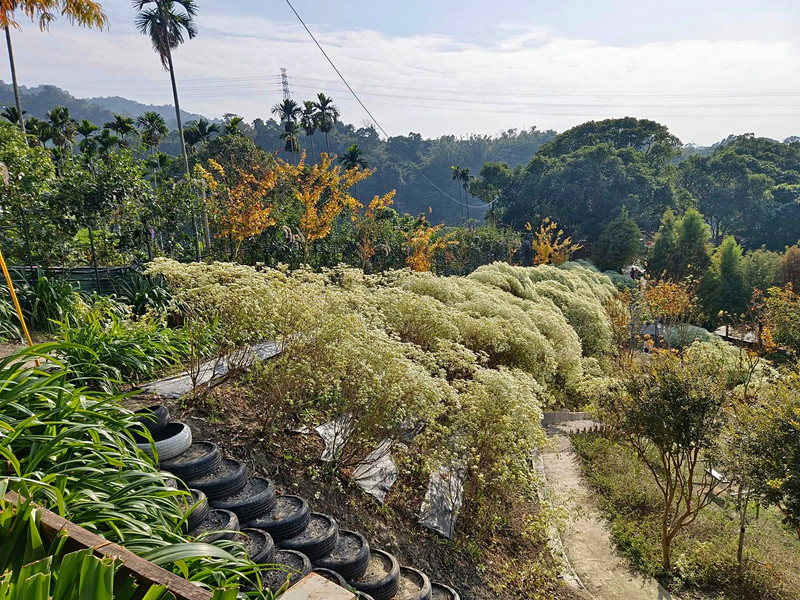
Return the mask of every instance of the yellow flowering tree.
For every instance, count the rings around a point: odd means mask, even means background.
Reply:
[[[407,241],[408,253],[406,260],[406,264],[412,270],[418,272],[426,272],[432,269],[434,256],[437,250],[443,249],[453,242],[450,242],[445,239],[437,238],[437,235],[443,226],[441,224],[436,226],[430,226],[424,215],[421,215],[415,230],[409,233]]]
[[[211,158],[208,162],[209,170],[197,166],[197,174],[206,184],[211,196],[213,211],[220,228],[218,237],[228,237],[232,242],[232,259],[237,259],[243,240],[260,234],[276,223],[275,214],[275,191],[282,177],[292,174],[292,168],[282,161],[277,161],[272,169],[254,165],[238,171],[235,181],[231,181],[222,165]]]
[[[366,270],[368,262],[375,254],[377,245],[383,230],[379,215],[382,210],[388,208],[393,202],[396,191],[393,190],[384,196],[375,196],[364,212],[354,211],[351,218],[355,232],[355,239],[357,246],[362,270]]]
[[[346,169],[339,165],[334,165],[331,156],[326,153],[321,153],[320,162],[310,167],[305,164],[305,153],[301,158],[299,164],[292,169],[296,180],[294,191],[295,196],[302,206],[299,228],[303,239],[304,263],[307,264],[314,243],[325,238],[330,234],[333,224],[345,209],[358,210],[364,206],[348,193],[349,188],[372,175],[376,170],[357,167]]]
[[[552,264],[558,266],[568,261],[571,255],[582,247],[580,244],[573,244],[570,237],[563,238],[564,232],[558,226],[556,222],[552,222],[549,218],[545,218],[538,230],[534,232],[530,221],[526,225],[526,229],[534,234],[532,244],[535,265]]]

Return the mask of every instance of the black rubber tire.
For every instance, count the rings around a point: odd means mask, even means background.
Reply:
[[[242,523],[247,523],[258,516],[270,512],[276,505],[276,493],[274,484],[270,480],[259,477],[252,477],[247,479],[246,486],[237,494],[210,501],[212,507],[229,510],[236,513]]]
[[[189,532],[190,537],[195,538],[202,535],[201,542],[209,543],[219,540],[231,540],[235,539],[236,533],[239,529],[239,524],[238,517],[230,511],[224,510],[212,509],[209,513],[206,519],[196,528]],[[211,519],[218,519],[223,522],[217,527],[210,529],[206,524],[206,529],[199,529]]]
[[[399,578],[400,568],[397,559],[392,555],[387,552],[380,550],[371,550],[371,554],[382,556],[384,561],[390,562],[390,566],[385,576],[377,580],[371,581],[351,580],[347,583],[360,592],[364,592],[370,595],[375,600],[389,600],[393,598],[397,592],[399,584]]]
[[[137,419],[152,435],[160,431],[168,424],[170,415],[167,407],[162,405],[153,405],[136,411]]]
[[[287,565],[291,563],[296,564],[302,563],[302,568],[298,569],[299,572],[291,575],[290,582],[290,586],[295,584],[311,572],[311,563],[307,556],[299,552],[284,549],[277,551],[273,560],[275,565]],[[284,571],[272,570],[262,574],[262,580],[274,591],[278,589],[285,581],[288,573]],[[286,556],[290,556],[293,558],[287,560]]]
[[[206,519],[211,509],[207,501],[205,494],[200,490],[190,489],[191,496],[191,500],[189,500],[186,512],[188,512],[188,509],[194,507],[184,523],[187,530],[193,530]]]
[[[138,447],[148,456],[155,459],[156,458],[160,461],[167,461],[178,456],[187,450],[192,442],[192,436],[191,429],[185,423],[175,422],[171,422],[157,432],[152,435],[154,445],[157,457],[153,455],[153,451],[150,442],[138,434],[134,435]]]
[[[212,442],[204,441],[194,443],[181,455],[168,460],[162,460],[158,463],[160,468],[171,473],[178,478],[184,481],[199,479],[212,472],[218,467],[222,459],[217,445]],[[194,459],[180,459],[193,451],[193,447],[200,449],[207,449],[206,453]]]
[[[247,523],[247,526],[267,531],[272,537],[276,544],[282,541],[296,536],[304,530],[310,519],[310,509],[308,503],[298,496],[286,495],[277,496],[275,506],[267,513]]]
[[[411,578],[420,583],[421,588],[417,595],[409,597],[408,600],[431,600],[432,590],[430,580],[427,575],[420,571],[411,567],[401,566],[400,569],[400,578],[407,577]]]
[[[330,554],[337,545],[339,536],[338,525],[334,519],[328,515],[317,513],[311,513],[309,524],[299,535],[283,540],[277,545],[281,548],[298,551],[306,555],[313,562]],[[308,532],[310,527],[317,528],[317,522],[322,533],[309,538]]]
[[[315,573],[328,580],[343,588],[347,589],[347,584],[344,578],[338,573],[329,569],[316,567],[312,569],[312,573]]]
[[[371,596],[363,592],[356,591],[355,593],[358,600],[374,600]]]
[[[198,489],[204,492],[208,498],[209,502],[239,493],[245,486],[247,482],[246,468],[244,464],[233,459],[222,459],[221,463],[215,470],[203,477],[185,483],[189,488]]]
[[[443,597],[448,599],[446,600],[460,600],[460,595],[456,591],[456,590],[444,584],[436,582],[431,582],[432,594],[433,598],[433,593],[437,593],[437,597]]]
[[[271,536],[266,532],[262,530],[250,528],[243,528],[241,533],[251,538],[258,538],[261,542],[261,546],[259,550],[249,555],[250,560],[257,564],[272,564],[276,553],[276,548]]]
[[[333,551],[328,555],[315,561],[313,566],[331,570],[339,574],[346,580],[351,580],[359,578],[366,572],[369,562],[370,548],[366,538],[357,532],[342,530],[339,533],[339,541]],[[353,538],[357,538],[361,545],[360,549],[355,553],[348,556],[343,556],[341,550],[345,544],[350,545],[348,541]]]

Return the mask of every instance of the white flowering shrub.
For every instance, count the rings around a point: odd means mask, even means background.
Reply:
[[[271,338],[285,343],[283,354],[252,368],[248,388],[254,416],[267,434],[288,424],[315,426],[346,416],[351,425],[344,448],[334,464],[345,467],[359,461],[386,437],[401,438],[411,429],[419,433],[411,449],[429,470],[442,464],[467,465],[463,527],[479,537],[503,525],[507,509],[517,498],[534,493],[536,482],[530,464],[532,453],[544,441],[541,418],[543,407],[577,398],[587,402],[608,390],[612,384],[595,358],[611,348],[610,324],[602,305],[613,297],[614,288],[603,276],[581,267],[527,269],[500,264],[483,267],[468,277],[443,277],[406,270],[366,276],[359,270],[342,266],[317,273],[306,270],[291,272],[218,263],[183,265],[163,258],[151,264],[148,272],[163,276],[175,290],[175,306],[184,311],[183,317],[217,322],[221,349],[239,348]]]

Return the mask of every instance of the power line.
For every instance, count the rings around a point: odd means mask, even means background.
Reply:
[[[499,95],[525,97],[567,97],[586,98],[590,97],[627,98],[726,98],[751,97],[790,96],[800,96],[800,91],[764,92],[722,93],[649,94],[611,93],[563,93],[551,92],[529,93],[510,92],[494,88],[490,90],[459,90],[436,88],[421,88],[380,84],[368,84],[353,84],[362,87],[382,88],[414,91],[448,93],[457,93],[461,95],[487,95],[495,97]],[[335,80],[298,77],[294,79],[324,83],[339,83]]]
[[[377,127],[384,135],[390,145],[393,145],[391,138],[385,130],[375,118],[350,85],[303,20],[293,6],[290,0],[286,0],[288,5],[316,45],[353,96]],[[497,201],[496,199],[483,205],[471,205],[463,203],[443,190],[426,176],[422,170],[400,150],[395,148],[398,154],[411,164],[427,182],[441,193],[452,201],[468,208],[482,208],[489,207]]]

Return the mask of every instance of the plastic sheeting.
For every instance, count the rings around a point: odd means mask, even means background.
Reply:
[[[392,457],[391,451],[396,442],[390,438],[385,438],[355,469],[353,475],[354,482],[365,491],[377,499],[381,504],[385,503],[386,495],[398,478],[398,469]]]
[[[352,432],[353,424],[353,420],[351,414],[344,414],[334,420],[315,427],[314,429],[323,440],[325,444],[321,459],[326,462],[332,462],[339,456],[343,448],[347,442]]]
[[[144,385],[142,389],[147,392],[153,393],[163,397],[178,399],[192,391],[192,377],[186,372],[178,376],[163,379]],[[210,360],[200,365],[198,372],[197,385],[202,385],[225,376],[229,370],[231,361],[229,357]],[[256,360],[266,360],[278,355],[282,350],[280,345],[275,342],[264,342],[253,346],[247,355],[234,362],[242,367],[248,367]]]
[[[419,523],[447,538],[452,539],[459,511],[463,502],[463,485],[465,474],[465,467],[461,465],[451,466],[442,465],[431,474],[428,489],[421,505]]]

